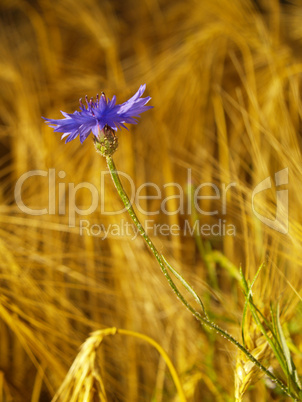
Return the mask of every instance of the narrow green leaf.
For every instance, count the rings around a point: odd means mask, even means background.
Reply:
[[[269,330],[271,331],[274,339],[274,342],[271,338],[261,322],[260,317],[263,319],[266,324],[269,324],[260,311],[254,304],[252,296],[252,288],[261,271],[265,264],[263,263],[259,268],[256,273],[255,277],[254,277],[252,282],[249,287],[247,282],[242,273],[243,281],[244,288],[246,292],[246,299],[245,303],[249,306],[253,317],[258,327],[261,332],[265,337],[268,343],[272,349],[274,354],[278,360],[285,374],[287,371],[286,365],[282,350],[279,344],[278,345],[278,340],[272,331],[272,326],[268,325]],[[244,320],[242,323],[242,334],[244,331]],[[243,318],[245,318],[246,313],[244,310],[244,314]]]
[[[279,303],[277,304],[276,315],[276,321],[278,333],[281,342],[282,348],[286,361],[289,375],[300,391],[301,389],[301,385],[296,368],[293,362],[288,345],[287,344],[285,336],[281,325],[279,315],[280,317],[280,312]]]
[[[242,268],[241,265],[239,271],[242,283],[243,288],[246,294],[247,294],[249,289],[248,290],[248,285],[246,280],[243,274]]]
[[[243,310],[242,321],[241,330],[243,346],[246,347],[245,340],[244,331],[244,327],[245,319],[247,311],[248,304],[248,300],[247,296],[248,292],[248,287],[247,283],[243,274],[242,268],[240,266],[240,272],[242,283],[242,285],[244,289],[245,298],[245,302]]]
[[[211,261],[213,261],[217,263],[223,268],[228,271],[229,274],[238,281],[242,279],[240,274],[238,271],[238,267],[233,264],[230,260],[219,251],[215,250],[216,251],[209,252],[206,257]]]
[[[245,345],[244,328],[245,320],[247,312],[247,308],[249,303],[249,301],[251,294],[252,287],[256,280],[264,264],[262,264],[259,268],[250,287],[249,286],[243,274],[242,268],[241,266],[239,271],[241,279],[245,294],[245,302],[243,312],[241,330],[243,343],[244,347]]]
[[[183,285],[191,294],[199,305],[200,305],[206,318],[208,318],[207,314],[205,310],[204,305],[199,297],[193,289],[178,272],[169,264],[163,255],[161,255],[161,256],[167,267]]]
[[[279,307],[279,303],[277,304],[276,317],[276,323],[279,337],[282,347],[283,352],[285,357],[289,373],[292,377],[293,371],[292,361],[289,349],[287,345],[286,341],[282,328],[280,321],[279,315],[280,315]]]
[[[276,356],[284,372],[287,376],[289,376],[289,372],[287,366],[286,358],[283,349],[281,342],[280,344],[280,339],[277,322],[277,317],[276,319],[277,314],[274,311],[272,306],[270,304],[270,309],[272,320],[272,328],[271,330],[275,344],[275,345],[278,350],[279,353],[280,354]],[[278,357],[282,358],[282,364]]]

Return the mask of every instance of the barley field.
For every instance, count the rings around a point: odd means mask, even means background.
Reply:
[[[302,400],[302,388],[298,377],[302,374],[302,246],[302,158],[302,55],[302,1],[253,0],[125,0],[0,0],[0,402],[76,401],[161,402],[253,402]],[[152,109],[141,115],[137,124],[117,131],[119,146],[113,156],[123,184],[139,219],[169,270],[170,265],[181,277],[170,274],[181,293],[196,313],[189,312],[172,290],[156,259],[132,222],[110,178],[105,159],[95,151],[92,134],[81,144],[78,137],[67,143],[41,118],[62,119],[61,111],[72,113],[79,108],[78,99],[103,93],[123,104],[144,84]],[[241,349],[228,339],[228,333],[242,345]],[[210,327],[206,323],[215,323],[226,335]],[[250,358],[256,359],[268,372],[259,369]]]

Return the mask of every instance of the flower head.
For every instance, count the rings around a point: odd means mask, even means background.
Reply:
[[[71,114],[66,113],[62,111],[61,112],[65,118],[56,120],[42,117],[53,127],[55,132],[63,133],[61,139],[67,137],[65,143],[69,142],[79,136],[81,143],[87,138],[91,131],[95,137],[99,138],[100,134],[106,126],[115,131],[123,127],[127,128],[123,123],[128,123],[137,124],[135,117],[140,117],[141,113],[153,107],[151,106],[145,106],[152,97],[141,98],[147,85],[141,85],[139,89],[134,96],[122,104],[116,106],[116,98],[114,95],[112,100],[106,98],[103,92],[100,98],[97,94],[95,103],[92,97],[89,101],[86,95],[86,105],[85,106],[80,98],[80,111],[76,111]]]

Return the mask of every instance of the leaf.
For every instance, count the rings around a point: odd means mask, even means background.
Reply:
[[[196,301],[201,307],[206,318],[208,318],[207,314],[205,310],[204,305],[199,297],[193,289],[178,272],[169,264],[163,255],[161,255],[161,256],[167,267],[176,277],[176,278],[180,280],[184,287],[189,291]]]
[[[243,274],[242,268],[240,266],[240,274],[245,294],[245,302],[243,311],[242,324],[241,329],[243,344],[245,346],[244,330],[244,326],[246,314],[247,312],[247,308],[251,300],[250,301],[252,294],[252,288],[258,276],[264,265],[264,263],[261,265],[257,271],[255,276],[250,286],[248,284]]]
[[[283,352],[286,360],[288,371],[291,378],[299,389],[300,391],[301,389],[301,385],[296,368],[291,357],[290,351],[287,344],[286,339],[283,332],[279,317],[280,315],[279,303],[277,304],[276,317],[276,321],[278,333],[282,347]]]

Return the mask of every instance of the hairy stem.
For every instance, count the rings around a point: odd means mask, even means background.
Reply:
[[[286,386],[268,370],[241,344],[227,332],[214,323],[210,321],[205,317],[204,317],[190,305],[180,292],[169,274],[164,261],[162,257],[145,231],[136,214],[120,180],[115,164],[111,156],[107,156],[106,161],[113,181],[120,197],[132,220],[136,226],[139,232],[146,242],[149,248],[155,257],[159,264],[161,269],[169,284],[177,296],[185,306],[195,317],[202,324],[215,331],[233,344],[244,353],[247,357],[289,396],[296,400],[296,398]]]

